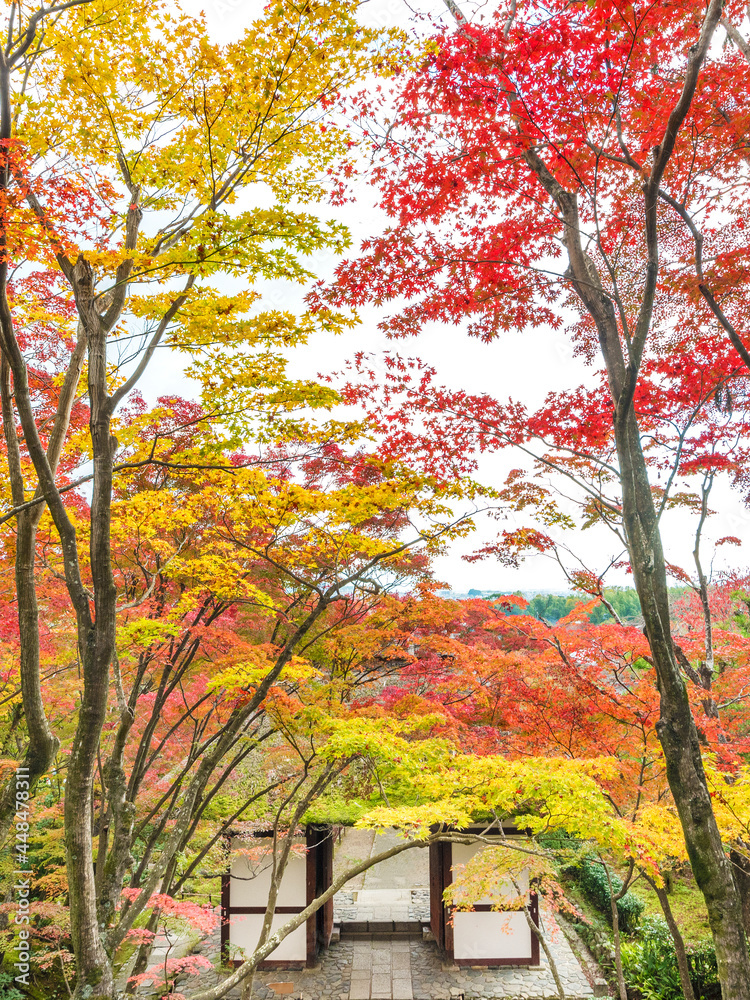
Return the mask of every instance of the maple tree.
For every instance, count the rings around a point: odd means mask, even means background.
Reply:
[[[464,468],[473,451],[514,445],[530,452],[543,468],[560,471],[580,488],[582,522],[605,524],[621,538],[639,598],[660,700],[659,736],[693,871],[706,899],[725,997],[748,997],[750,972],[739,897],[713,811],[681,658],[671,622],[660,519],[676,503],[701,513],[713,477],[725,473],[742,486],[746,443],[747,319],[739,304],[746,296],[746,148],[748,49],[741,33],[742,5],[710,3],[703,9],[611,3],[499,5],[486,21],[471,19],[451,1],[452,24],[435,31],[422,67],[402,80],[384,126],[367,97],[357,104],[363,127],[380,153],[373,172],[393,228],[365,242],[361,256],[339,267],[336,285],[315,294],[317,304],[407,301],[382,324],[392,337],[418,332],[431,320],[455,323],[489,343],[506,331],[566,325],[580,355],[605,365],[596,384],[555,393],[535,415],[520,405],[440,387],[426,366],[393,357],[384,387],[352,386],[351,398],[370,400],[396,455],[407,447],[446,474]],[[519,472],[505,488],[509,506],[534,509],[542,524],[508,533],[490,552],[512,560],[521,552],[552,547],[543,525],[570,525],[570,515],[531,477]],[[705,599],[700,554],[696,545],[697,590]],[[672,487],[691,480],[684,494]]]
[[[592,612],[608,598],[570,599],[568,615],[549,623],[528,614],[536,603],[511,595],[488,601],[448,601],[432,596],[421,609],[405,608],[403,624],[414,643],[411,661],[402,666],[398,680],[388,689],[386,701],[397,710],[444,716],[432,731],[454,734],[458,744],[480,755],[502,753],[505,758],[525,760],[538,754],[579,763],[603,757],[616,763],[617,778],[602,785],[612,810],[646,837],[658,869],[609,854],[607,843],[598,848],[617,864],[625,866],[623,883],[608,896],[607,908],[616,894],[624,894],[634,880],[645,879],[655,892],[672,936],[684,995],[692,997],[688,956],[680,927],[672,911],[667,884],[670,872],[688,859],[666,780],[664,758],[653,728],[660,712],[647,641],[638,626],[614,620],[598,622]],[[729,586],[711,596],[717,620],[714,630],[720,672],[715,681],[713,710],[720,706],[719,720],[704,707],[705,689],[699,681],[687,680],[704,751],[709,752],[709,783],[714,802],[720,802],[727,788],[738,790],[732,818],[720,807],[717,816],[723,841],[732,851],[733,864],[747,863],[747,846],[742,832],[746,707],[731,694],[745,685],[747,640],[731,622]],[[698,661],[703,649],[700,606],[690,610],[683,591],[675,607],[674,629],[691,662]],[[624,988],[617,907],[612,912],[615,958],[622,992]],[[425,630],[414,628],[420,611]],[[492,876],[490,858],[483,878]]]
[[[223,865],[223,833],[246,816],[275,808],[297,811],[288,822],[292,831],[314,798],[346,767],[374,755],[344,726],[352,681],[321,653],[376,608],[390,588],[427,572],[427,551],[457,530],[444,499],[429,481],[357,449],[349,452],[330,440],[316,449],[276,445],[261,464],[235,452],[228,468],[218,464],[225,444],[194,404],[164,398],[156,410],[130,415],[119,429],[123,463],[114,480],[112,515],[113,572],[120,595],[109,707],[99,739],[89,821],[94,843],[96,915],[109,960],[115,969],[147,918],[133,976],[144,975],[155,929],[167,911],[160,901],[202,882],[205,865]],[[65,925],[71,875],[69,862],[60,852],[62,789],[45,780],[45,804],[36,806],[35,891],[42,897],[39,915],[55,910],[57,925]],[[75,627],[64,601],[60,601],[62,556],[48,513],[39,522],[43,569],[38,573],[43,608],[61,607],[52,659],[75,650]],[[63,690],[57,677],[41,687],[62,744],[54,761],[57,772],[69,769],[73,727],[60,721],[78,714],[79,679],[71,673]],[[339,713],[336,759],[325,762],[318,745]],[[75,522],[84,542],[90,530],[88,509],[81,503]],[[358,677],[356,692],[383,679],[372,667]],[[314,734],[306,755],[294,730],[307,726]],[[46,960],[70,961],[70,953],[58,943]],[[380,754],[388,753],[389,741],[379,735]],[[84,557],[80,564],[86,582],[90,567]]]
[[[347,321],[331,312],[316,316],[266,308],[254,286],[260,280],[307,281],[305,258],[318,249],[342,250],[347,232],[304,208],[321,199],[324,168],[349,145],[328,111],[334,94],[367,71],[388,72],[397,39],[361,28],[354,4],[274,3],[235,41],[222,47],[209,40],[204,23],[156,0],[134,7],[117,0],[72,0],[51,5],[6,4],[5,41],[0,62],[0,379],[4,441],[5,552],[14,558],[23,725],[14,730],[26,738],[20,757],[33,788],[48,770],[64,739],[68,742],[63,821],[77,996],[113,996],[112,952],[170,863],[190,824],[182,822],[231,743],[328,602],[401,549],[388,533],[405,527],[397,512],[425,493],[426,481],[382,475],[376,485],[355,479],[337,493],[339,507],[325,506],[318,490],[263,477],[260,463],[235,455],[241,440],[305,440],[310,455],[329,438],[351,441],[352,431],[332,424],[314,431],[309,412],[336,398],[327,389],[285,377],[283,351],[319,329],[340,329]],[[164,664],[156,704],[164,719],[134,719],[136,702],[160,669],[150,649],[177,649],[174,673],[186,679],[194,636],[236,599],[246,598],[238,549],[251,554],[263,531],[250,515],[260,508],[268,514],[266,549],[284,539],[302,581],[315,571],[316,553],[337,536],[336,555],[349,554],[348,572],[330,557],[309,602],[299,594],[286,624],[267,638],[272,646],[250,702],[217,730],[163,819],[174,821],[138,896],[103,937],[127,870],[134,815],[121,781],[131,729],[147,760],[182,716]],[[238,510],[223,526],[239,535],[214,539],[214,566],[182,551],[202,525],[185,523],[194,484],[148,480],[147,468],[173,473],[201,469],[235,485]],[[181,351],[202,395],[201,414],[164,403],[169,416],[140,414],[132,395],[154,359],[168,345]],[[64,648],[82,679],[66,688],[74,710],[73,733],[58,726],[42,673],[56,641]],[[157,615],[166,565],[194,574],[192,607],[172,599]],[[121,718],[115,727],[106,774],[98,774],[112,682]],[[118,663],[117,625],[124,614],[125,635],[142,648],[134,663]],[[4,834],[13,819],[13,782],[4,787],[0,811]],[[101,817],[96,875],[91,817],[97,784]],[[217,480],[203,516],[226,516]],[[190,427],[221,426],[217,440],[188,440]],[[52,594],[59,625],[52,640],[43,622]],[[159,509],[170,514],[180,539],[151,520]],[[294,534],[290,511],[296,507],[309,537]],[[144,780],[144,766],[135,755],[135,784]],[[372,504],[383,510],[379,527]]]

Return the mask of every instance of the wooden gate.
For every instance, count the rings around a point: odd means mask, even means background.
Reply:
[[[267,854],[271,843],[271,833],[261,832],[250,836],[231,836],[230,848],[233,854],[229,871],[222,875],[221,930],[221,953],[227,961],[241,949],[248,955],[257,945],[266,909],[270,885],[271,866],[270,857],[264,864],[264,846]],[[285,923],[291,915],[301,912],[332,883],[333,863],[333,842],[332,827],[309,825],[294,847],[281,883],[271,925],[272,932]],[[319,951],[328,945],[333,927],[333,903],[332,899],[286,937],[258,968],[300,968],[314,965]],[[233,958],[235,965],[241,964],[241,959]]]
[[[467,863],[473,854],[482,849],[483,844],[468,845],[440,842],[430,846],[430,900],[431,930],[439,947],[449,959],[459,965],[511,966],[535,966],[539,964],[539,938],[529,927],[523,911],[507,911],[494,909],[489,899],[478,901],[471,911],[456,911],[443,902],[443,891],[452,883],[452,866]],[[538,895],[530,890],[527,872],[520,880],[527,892],[528,907],[534,923],[538,925]],[[480,833],[480,829],[460,831],[466,833]],[[518,835],[518,831],[514,830],[506,836]]]
[[[493,909],[491,900],[480,900],[471,911],[454,911],[443,902],[443,892],[453,880],[453,866],[466,863],[483,845],[440,842],[429,847],[430,881],[430,926],[439,948],[457,965],[516,966],[534,966],[539,964],[539,940],[529,927],[523,911]],[[270,883],[270,864],[252,863],[253,856],[262,856],[263,840],[270,844],[270,833],[231,837],[231,847],[235,853],[230,870],[222,876],[222,954],[227,958],[242,949],[249,954],[256,948],[266,908]],[[272,922],[272,932],[287,921],[292,914],[299,913],[333,883],[333,832],[331,826],[309,825],[290,860],[281,885]],[[289,935],[259,968],[300,968],[314,965],[320,951],[329,945],[333,928],[333,898]],[[538,897],[531,889],[527,873],[521,876],[533,922],[538,925]],[[505,836],[519,836],[520,832],[512,829]],[[479,833],[484,831],[476,828],[462,832]]]

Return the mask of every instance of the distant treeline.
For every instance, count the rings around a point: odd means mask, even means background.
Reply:
[[[552,625],[570,613],[578,605],[590,599],[579,594],[537,594],[530,600],[527,610],[517,609],[511,610],[509,614],[529,614]],[[634,588],[612,587],[604,589],[604,597],[610,603],[621,620],[630,623],[637,623],[642,615],[639,599]],[[605,605],[601,603],[587,616],[592,623],[600,624],[612,619]],[[669,587],[670,603],[681,597],[690,588],[682,587]],[[508,595],[496,594],[489,599],[495,599]],[[523,596],[521,592],[516,592],[516,596]]]
[[[530,600],[527,611],[519,609],[511,611],[511,614],[529,614],[538,619],[553,624],[574,610],[577,605],[583,603],[588,599],[578,594],[569,595],[551,594],[537,594]],[[635,622],[641,617],[640,601],[634,588],[605,588],[604,595],[622,621]],[[599,624],[612,619],[606,607],[601,603],[587,616],[592,623]],[[493,595],[499,597],[504,595]]]

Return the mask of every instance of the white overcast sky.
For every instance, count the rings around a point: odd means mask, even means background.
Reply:
[[[313,378],[320,371],[340,371],[345,360],[360,350],[377,352],[391,346],[403,354],[420,357],[437,368],[440,382],[474,392],[489,392],[501,400],[511,396],[531,407],[542,402],[547,392],[576,386],[593,375],[573,353],[566,333],[547,330],[530,335],[512,334],[488,346],[467,337],[454,328],[435,325],[418,338],[390,346],[377,329],[378,313],[374,310],[364,311],[362,326],[343,337],[320,337],[306,348],[294,353],[293,372]],[[506,568],[493,561],[467,563],[461,556],[496,535],[498,522],[480,521],[477,533],[437,562],[437,577],[459,593],[472,588],[483,590],[566,590],[566,584],[560,569],[544,556],[530,559],[518,569]],[[266,0],[183,0],[180,7],[190,15],[204,11],[210,32],[217,42],[233,41],[262,10]],[[362,8],[362,22],[381,27],[395,25],[415,31],[414,15],[444,16],[445,8],[440,0],[369,0]],[[386,224],[385,216],[375,208],[376,194],[364,181],[358,186],[356,204],[339,211],[338,216],[350,226],[355,249],[362,238],[380,232]],[[723,511],[707,531],[707,541],[727,535],[750,537],[748,511],[727,487],[716,493],[712,506]],[[581,554],[591,569],[602,570],[620,552],[615,540],[603,533],[560,538]],[[688,568],[693,541],[691,521],[683,516],[663,526],[668,559]],[[157,371],[152,371],[143,387],[147,397],[167,392],[186,392],[185,380],[177,357],[170,368],[162,357]],[[519,458],[506,455],[481,460],[479,477],[499,485],[508,469],[522,464]],[[331,276],[337,260],[331,256],[317,256],[312,267],[323,279]],[[283,290],[284,308],[301,304],[303,291]],[[737,550],[722,550],[715,567],[723,567],[724,552],[738,560]],[[324,218],[336,217],[337,210],[325,205],[319,209]],[[281,293],[269,287],[268,296],[271,302]],[[623,574],[611,582],[628,583]]]

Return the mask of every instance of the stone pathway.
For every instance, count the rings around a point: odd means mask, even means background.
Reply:
[[[410,942],[406,940],[376,940],[367,939],[354,942],[349,1000],[410,1000],[414,998],[412,982]]]

